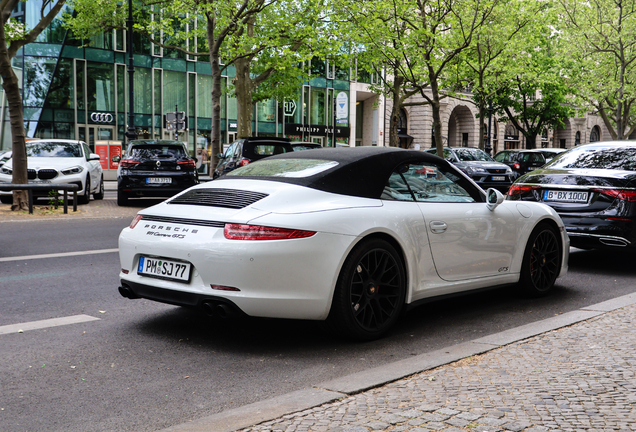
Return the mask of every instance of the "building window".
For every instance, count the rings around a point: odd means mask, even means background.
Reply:
[[[596,142],[600,141],[600,130],[598,126],[594,126],[590,134],[590,143]]]
[[[581,144],[581,135],[579,131],[577,131],[575,135],[575,140],[574,145],[576,146]]]

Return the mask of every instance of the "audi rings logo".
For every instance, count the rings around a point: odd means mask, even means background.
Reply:
[[[103,113],[93,112],[90,117],[93,122],[98,123],[112,123],[114,119],[113,115],[109,113]]]

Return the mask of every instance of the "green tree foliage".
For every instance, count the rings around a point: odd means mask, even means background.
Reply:
[[[559,0],[562,22],[566,25],[562,37],[567,43],[568,50],[566,55],[577,62],[577,68],[573,70],[573,78],[576,82],[578,101],[582,104],[599,113],[613,138],[619,140],[627,139],[636,127],[636,117],[632,110],[636,97],[636,0]]]
[[[499,68],[496,80],[490,86],[490,100],[493,104],[496,113],[507,118],[526,137],[526,148],[535,148],[536,138],[546,128],[562,128],[565,120],[575,114],[572,96],[574,92],[570,85],[574,82],[570,79],[571,62],[560,55],[560,44],[564,42],[560,35],[554,8],[544,7],[536,11],[535,19],[525,27],[524,37],[519,37],[506,54],[505,65]]]
[[[233,64],[237,72],[230,88],[237,98],[238,112],[239,136],[251,136],[251,122],[254,102],[274,97],[282,100],[293,97],[304,76],[297,66],[320,50],[320,39],[324,34],[317,31],[323,19],[323,0],[206,0],[135,0],[133,6],[136,31],[163,49],[177,50],[194,57],[204,56],[209,58],[213,76],[212,103],[213,108],[212,133],[213,154],[221,150],[220,129],[220,117],[222,90],[222,70]],[[77,13],[75,17],[66,16],[67,24],[79,37],[88,38],[101,31],[114,28],[125,29],[125,20],[127,16],[127,3],[114,0],[108,0],[100,3],[103,7],[95,8],[93,0],[73,0],[72,5]]]

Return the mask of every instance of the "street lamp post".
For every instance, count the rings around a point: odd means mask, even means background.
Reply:
[[[134,122],[134,93],[133,89],[134,83],[133,76],[134,72],[133,53],[133,4],[132,0],[128,0],[127,38],[128,64],[128,94],[129,102],[128,125],[125,135],[129,141],[133,140],[137,138],[137,134]]]

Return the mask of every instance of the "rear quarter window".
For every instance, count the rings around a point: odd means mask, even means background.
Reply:
[[[149,158],[182,158],[186,156],[183,146],[161,145],[149,145],[147,146],[142,146],[132,147],[130,151],[131,157],[136,158],[148,159]]]

